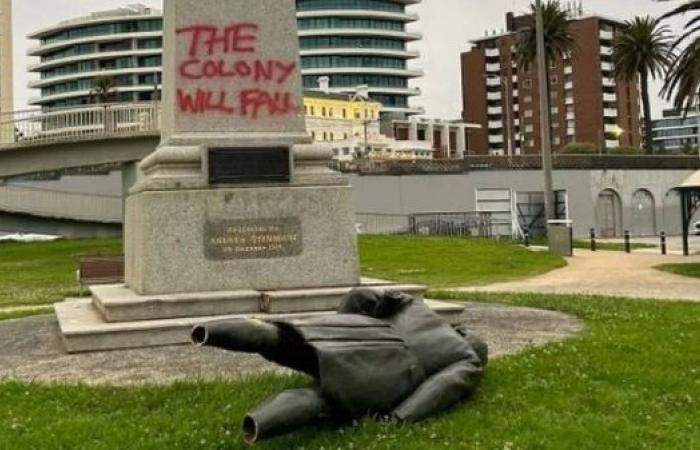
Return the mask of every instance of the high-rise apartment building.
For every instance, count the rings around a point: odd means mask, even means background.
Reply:
[[[108,76],[114,80],[113,101],[124,102],[152,100],[157,94],[160,82],[162,46],[162,13],[158,10],[147,8],[141,4],[117,9],[94,13],[88,16],[61,22],[56,25],[32,33],[29,37],[38,40],[40,45],[30,50],[28,55],[39,57],[40,62],[30,67],[30,71],[40,73],[40,79],[30,82],[30,87],[42,90],[40,97],[32,99],[29,103],[46,108],[55,107],[68,107],[93,103],[97,100],[93,90],[97,76]]]
[[[359,85],[367,85],[370,98],[382,103],[382,112],[402,114],[421,113],[422,109],[410,106],[409,98],[421,92],[409,86],[409,79],[422,76],[422,71],[408,68],[408,61],[418,57],[418,52],[408,49],[408,43],[420,39],[421,34],[407,31],[407,24],[418,20],[418,14],[407,11],[407,7],[422,0],[297,0],[297,13],[299,29],[304,88],[320,90],[319,78],[328,77],[331,92],[352,94]],[[33,100],[33,104],[48,107],[74,106],[93,102],[90,91],[98,75],[110,75],[116,80],[116,101],[137,101],[150,100],[160,79],[162,44],[162,12],[140,5],[94,13],[89,16],[66,21],[31,34],[30,38],[38,40],[40,44],[28,53],[41,59],[29,69],[40,74],[40,79],[32,82],[29,87],[41,89],[41,96]]]
[[[12,0],[0,0],[0,113],[12,112],[14,108],[13,101],[13,29]]]
[[[419,108],[409,106],[409,98],[419,94],[419,90],[409,86],[409,80],[422,76],[422,71],[409,68],[408,61],[419,56],[418,52],[408,49],[408,43],[422,38],[421,34],[408,31],[407,24],[420,20],[418,15],[407,10],[410,5],[417,4],[422,0],[296,0],[300,40],[303,80],[305,89],[319,89],[318,77],[330,77],[330,87],[333,92],[351,93],[359,85],[368,85],[370,98],[383,104],[382,113],[416,114],[423,111]]]
[[[615,80],[614,74],[613,45],[616,34],[620,32],[622,24],[614,19],[573,11],[569,27],[575,43],[571,56],[552,62],[548,70],[551,92],[552,142],[555,152],[570,143],[592,143],[602,151],[621,146],[639,146],[641,141],[640,122],[640,99],[638,83]],[[535,65],[524,67],[517,64],[515,52],[518,35],[531,24],[529,16],[517,16],[508,12],[506,31],[472,40],[472,50],[462,54],[463,120],[482,125],[482,130],[473,130],[471,136],[472,151],[482,154],[502,155],[535,154],[541,151],[540,111],[538,75]]]

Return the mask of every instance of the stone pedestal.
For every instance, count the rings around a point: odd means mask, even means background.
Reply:
[[[294,0],[168,0],[164,3],[163,108],[161,145],[138,167],[144,175],[130,191],[126,204],[125,242],[126,284],[91,288],[93,299],[56,305],[57,314],[68,352],[187,343],[189,327],[200,322],[244,315],[315,314],[336,310],[343,296],[361,283],[350,186],[347,179],[327,167],[332,154],[328,147],[312,145],[305,129]],[[420,286],[393,286],[384,282],[364,282],[379,289],[397,289],[412,293],[420,300],[425,289]]]

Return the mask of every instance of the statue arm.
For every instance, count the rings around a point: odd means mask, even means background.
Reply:
[[[450,366],[429,378],[420,385],[416,391],[397,408],[392,413],[393,418],[403,422],[417,422],[429,416],[449,408],[464,398],[475,390],[483,376],[483,368],[477,360],[463,360]]]

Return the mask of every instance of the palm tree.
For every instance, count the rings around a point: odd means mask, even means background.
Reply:
[[[90,93],[96,97],[97,103],[105,104],[111,102],[114,98],[114,91],[116,84],[114,77],[106,75],[96,77],[93,88],[91,89]]]
[[[543,12],[545,51],[548,66],[559,59],[570,56],[575,46],[574,38],[569,29],[569,12],[561,6],[558,0],[547,0],[542,4]],[[537,12],[535,4],[531,4],[531,14],[527,16],[528,24],[520,34],[517,40],[516,49],[516,57],[518,64],[527,70],[535,65],[537,56],[537,43],[535,18]]]
[[[683,34],[672,44],[674,49],[679,47],[689,40],[689,44],[677,55],[668,73],[662,94],[666,99],[673,102],[675,108],[686,113],[694,106],[698,106],[698,98],[700,87],[700,33],[700,14],[697,14],[686,23]],[[689,0],[661,17],[661,20],[694,12],[700,11],[700,0]]]
[[[647,154],[653,153],[653,140],[649,84],[650,79],[655,80],[663,75],[671,66],[673,57],[671,37],[669,27],[660,25],[658,21],[650,16],[645,16],[626,21],[622,33],[615,38],[614,46],[615,78],[631,82],[640,81],[644,115],[645,137],[645,147]]]

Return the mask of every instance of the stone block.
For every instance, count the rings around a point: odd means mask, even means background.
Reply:
[[[129,322],[134,321],[238,314],[252,314],[260,312],[261,294],[253,290],[190,293],[143,296],[137,294],[123,285],[101,285],[89,287],[93,297],[93,303],[107,322]]]
[[[140,295],[249,290],[285,290],[359,285],[360,280],[351,188],[346,186],[316,186],[312,187],[259,187],[172,191],[146,191],[130,195],[127,201],[126,232],[126,285]]]

